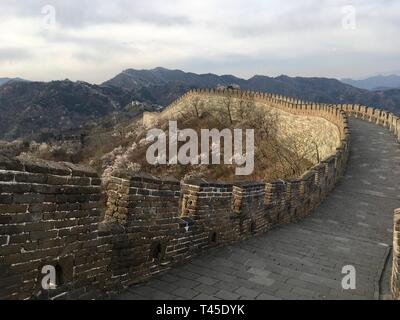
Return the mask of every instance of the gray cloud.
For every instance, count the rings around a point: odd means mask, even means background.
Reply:
[[[162,6],[163,2],[159,1],[125,0],[115,0],[111,1],[97,0],[71,0],[67,1],[61,0],[26,0],[17,2],[13,0],[2,0],[0,7],[3,9],[1,15],[12,13],[24,17],[40,17],[42,8],[49,5],[53,6],[56,10],[57,18],[57,22],[61,25],[65,27],[79,28],[91,25],[102,24],[121,24],[129,22],[140,22],[162,26],[183,25],[190,24],[190,17],[179,15],[171,15],[165,14]]]
[[[23,48],[0,48],[0,61],[5,62],[12,62],[25,60],[29,59],[33,57],[32,53]]]
[[[315,75],[335,77],[359,77],[392,70],[400,70],[398,35],[400,27],[400,1],[392,0],[232,0],[169,0],[116,0],[112,1],[100,0],[2,0],[0,4],[0,22],[3,32],[0,36],[0,70],[5,73],[0,76],[17,75],[22,77],[47,79],[68,77],[97,82],[101,82],[125,68],[147,68],[160,65],[200,72],[231,73],[245,77],[260,73],[275,75],[286,73],[292,75]],[[53,5],[56,10],[56,27],[50,31],[39,26],[42,18],[41,10],[44,5]],[[341,8],[348,5],[355,5],[357,24],[356,30],[345,30],[342,26],[343,13]]]

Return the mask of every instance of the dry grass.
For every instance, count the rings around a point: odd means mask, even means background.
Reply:
[[[232,181],[239,180],[272,180],[282,178],[291,178],[299,176],[313,165],[307,158],[307,154],[301,154],[292,146],[296,143],[295,139],[282,141],[277,137],[277,115],[261,109],[253,105],[244,105],[235,110],[236,115],[232,116],[230,105],[227,100],[226,107],[214,112],[203,113],[189,112],[178,121],[178,129],[190,128],[196,131],[200,137],[201,129],[244,129],[255,129],[255,168],[253,174],[248,176],[235,176],[236,165],[223,164],[224,140],[221,141],[221,165],[150,165],[146,159],[146,151],[150,144],[145,141],[147,132],[138,118],[127,126],[119,126],[108,132],[104,132],[100,135],[94,135],[82,146],[72,153],[59,146],[42,147],[32,152],[34,156],[45,159],[89,164],[105,177],[112,176],[116,171],[131,172],[141,171],[157,176],[174,176],[179,179],[201,177],[216,180]],[[159,128],[168,133],[168,122],[159,124]],[[178,147],[185,143],[181,142]]]

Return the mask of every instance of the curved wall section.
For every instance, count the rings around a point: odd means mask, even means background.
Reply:
[[[285,108],[279,103],[277,103],[267,96],[254,93],[247,94],[236,91],[224,91],[212,90],[206,91],[194,90],[160,113],[151,113],[147,112],[143,117],[143,122],[146,127],[150,127],[157,126],[157,123],[169,120],[178,120],[183,116],[192,116],[195,118],[207,114],[214,113],[220,117],[221,115],[230,116],[233,121],[243,117],[243,109],[248,108],[258,110],[264,112],[267,117],[276,124],[277,133],[277,137],[285,141],[295,142],[293,148],[300,149],[312,163],[316,164],[319,160],[331,155],[340,144],[341,137],[337,124],[315,114],[308,112],[300,114],[293,112],[293,108],[289,105]],[[311,103],[303,108],[311,108]]]
[[[108,199],[105,224],[121,226],[121,234],[113,237],[113,246],[119,249],[113,251],[113,276],[125,285],[141,281],[176,264],[189,259],[205,249],[238,241],[269,230],[275,226],[296,222],[308,215],[320,204],[343,174],[345,170],[349,152],[350,133],[345,112],[335,106],[309,103],[279,96],[261,93],[225,90],[202,89],[190,91],[160,113],[146,113],[143,117],[144,125],[148,127],[157,126],[158,121],[177,120],[185,113],[196,111],[187,107],[196,103],[196,98],[207,99],[207,104],[197,104],[197,112],[209,111],[209,104],[216,108],[224,103],[221,99],[230,99],[234,101],[246,101],[275,109],[290,119],[314,120],[317,124],[311,124],[315,130],[329,129],[332,137],[331,148],[326,153],[326,157],[297,179],[266,182],[257,181],[239,184],[202,180],[204,179],[183,182],[149,176],[144,174],[131,177],[123,176],[114,177],[107,189]],[[154,257],[154,250],[163,247],[160,259]]]
[[[284,181],[254,182],[238,184],[201,180],[195,180],[184,183],[170,177],[159,178],[143,174],[132,176],[115,176],[103,190],[99,177],[91,169],[65,163],[0,158],[0,299],[59,299],[77,298],[86,299],[111,296],[131,284],[142,281],[179,263],[184,262],[206,249],[231,243],[269,230],[275,226],[295,222],[310,214],[324,199],[344,173],[350,148],[349,141],[350,134],[345,113],[340,106],[307,103],[303,101],[263,93],[234,91],[198,90],[191,91],[167,108],[165,112],[173,112],[174,108],[181,100],[193,95],[234,95],[238,98],[264,103],[296,116],[317,117],[336,126],[339,137],[338,144],[331,154],[315,165],[298,179]],[[44,289],[41,284],[43,266],[53,266],[57,273],[57,289],[49,291]],[[157,121],[157,115],[144,114],[144,121]],[[394,125],[391,117],[379,120]]]

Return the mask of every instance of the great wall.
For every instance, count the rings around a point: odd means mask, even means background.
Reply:
[[[202,89],[189,91],[160,114],[143,114],[144,123],[150,127],[160,118],[173,119],[180,109],[180,103],[194,97],[228,97],[241,100],[251,100],[296,116],[326,120],[337,127],[339,138],[333,152],[297,179],[268,182],[230,183],[200,180],[181,182],[171,177],[157,178],[144,173],[133,176],[114,176],[104,190],[99,176],[89,168],[71,164],[0,157],[0,299],[98,299],[115,297],[127,287],[140,283],[190,261],[195,257],[214,248],[230,245],[269,232],[279,235],[280,226],[299,223],[318,208],[344,176],[351,148],[351,135],[348,117],[354,117],[388,128],[400,142],[400,119],[392,113],[359,105],[339,105],[317,104],[271,94],[233,90]],[[400,211],[395,212],[393,238],[393,263],[391,287],[394,299],[400,298],[400,241]],[[57,289],[46,291],[41,288],[42,268],[45,264],[55,266],[57,273]]]

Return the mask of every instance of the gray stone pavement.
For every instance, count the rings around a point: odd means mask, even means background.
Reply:
[[[119,299],[161,299],[165,300],[188,299],[210,300],[227,299],[256,299],[260,300],[281,299],[370,299],[385,298],[387,294],[390,268],[389,254],[392,241],[392,231],[393,209],[400,207],[400,149],[393,136],[384,128],[356,119],[351,119],[352,141],[352,150],[346,175],[337,187],[314,213],[301,222],[275,229],[267,233],[233,245],[211,250],[186,264],[154,277],[146,283],[129,288]],[[343,278],[342,267],[350,264],[356,268],[356,290],[342,290],[341,283]]]

